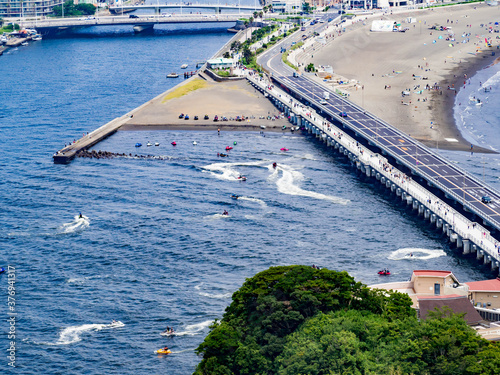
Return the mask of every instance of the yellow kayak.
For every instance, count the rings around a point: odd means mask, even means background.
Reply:
[[[154,352],[157,354],[162,354],[167,355],[172,353],[171,350],[160,349]]]

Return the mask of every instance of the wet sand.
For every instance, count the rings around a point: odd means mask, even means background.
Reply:
[[[339,36],[325,46],[298,57],[300,62],[332,66],[335,74],[359,82],[357,86],[344,90],[350,94],[349,99],[365,108],[401,130],[429,146],[457,150],[470,150],[470,144],[461,136],[453,117],[455,90],[463,86],[465,73],[469,77],[492,62],[500,55],[498,33],[491,33],[479,25],[497,21],[500,14],[499,7],[476,3],[471,5],[436,8],[432,10],[396,14],[368,19],[353,25],[351,29]],[[388,19],[400,22],[410,16],[417,18],[417,23],[401,23],[410,29],[405,32],[370,32],[372,19]],[[429,29],[435,24],[451,27],[456,41],[446,40],[450,32]],[[493,37],[493,47],[486,47],[484,37]],[[420,95],[415,92],[424,89],[428,83],[431,87],[440,86],[435,90],[424,90]],[[464,33],[471,33],[468,43],[462,43]],[[475,151],[492,152],[474,146]],[[402,96],[403,91],[412,92],[409,96]]]

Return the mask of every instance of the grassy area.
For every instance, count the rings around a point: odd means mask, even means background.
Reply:
[[[282,61],[293,69],[296,70],[298,70],[298,67],[294,65],[290,62],[288,60],[288,56],[290,51],[288,50],[282,54]]]
[[[176,88],[176,89],[168,94],[163,98],[162,103],[163,103],[168,100],[181,97],[191,92],[205,87],[208,85],[206,81],[202,79],[198,78],[188,82],[188,83]]]

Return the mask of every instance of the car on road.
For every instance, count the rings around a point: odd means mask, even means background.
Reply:
[[[486,204],[488,204],[492,202],[492,199],[488,196],[483,196],[481,199],[482,202]]]
[[[328,103],[325,99],[321,99],[323,100],[320,100],[320,104],[325,105],[329,104]]]
[[[347,117],[347,113],[342,111],[342,112],[339,113],[339,116],[343,117]]]
[[[130,17],[128,18],[140,18],[136,15],[132,14],[128,16]]]

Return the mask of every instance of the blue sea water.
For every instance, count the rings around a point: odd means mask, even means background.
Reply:
[[[0,206],[0,265],[15,267],[16,339],[9,340],[7,275],[0,275],[0,347],[5,354],[11,340],[16,343],[16,369],[9,368],[4,354],[0,358],[3,373],[30,374],[191,374],[200,359],[194,352],[207,333],[210,322],[221,317],[233,293],[249,277],[273,265],[312,264],[347,272],[368,285],[382,281],[375,271],[387,267],[394,273],[390,280],[408,280],[413,269],[443,269],[453,271],[461,281],[478,280],[492,276],[476,264],[454,254],[443,237],[409,213],[372,180],[362,179],[346,161],[313,139],[301,134],[225,132],[153,131],[120,131],[94,148],[111,152],[153,154],[163,158],[77,159],[69,165],[53,165],[51,156],[62,145],[129,111],[179,82],[165,79],[166,73],[209,57],[231,37],[218,27],[202,33],[187,29],[175,32],[165,31],[149,36],[135,36],[119,28],[105,31],[90,30],[72,39],[46,39],[0,57],[0,123],[2,144]],[[465,154],[449,153],[465,166],[478,161]],[[169,339],[158,334],[168,326],[174,326],[179,334]],[[135,143],[148,141],[161,143],[158,147],[135,149]],[[174,353],[166,358],[153,353],[167,344]],[[215,155],[237,142],[227,160]],[[487,171],[484,179],[498,186],[495,172]],[[236,178],[241,174],[249,178],[244,183]],[[482,164],[473,171],[480,176]],[[231,194],[242,196],[237,200],[230,199]],[[111,325],[113,318],[122,324]]]

